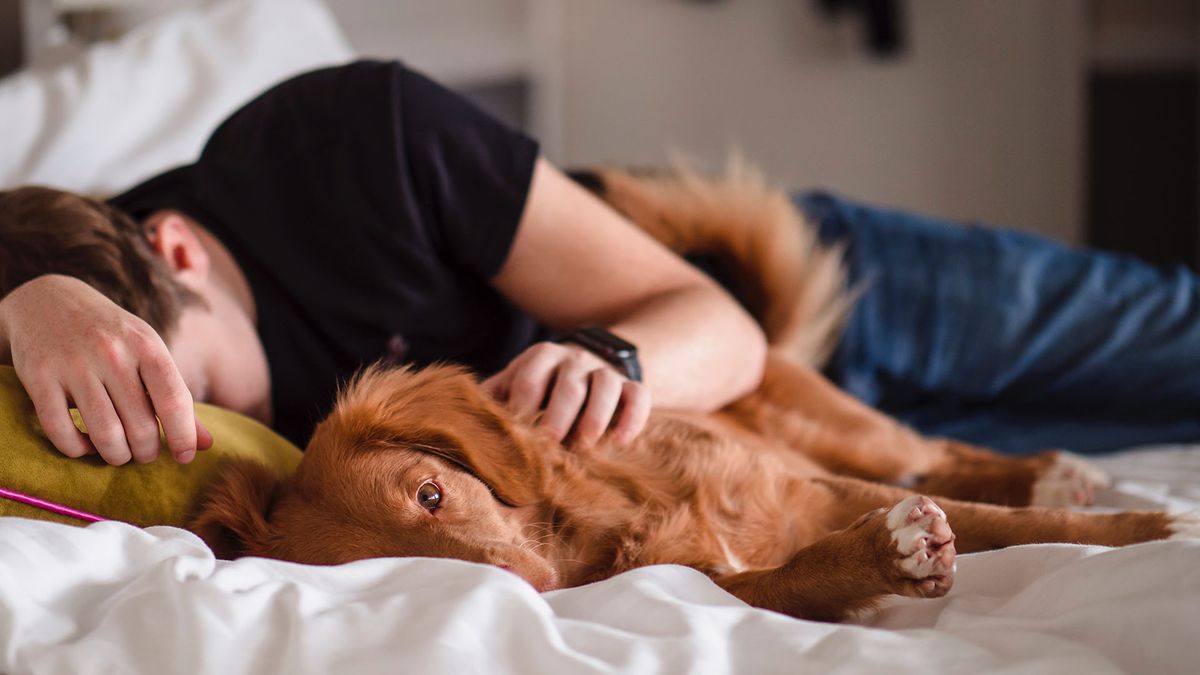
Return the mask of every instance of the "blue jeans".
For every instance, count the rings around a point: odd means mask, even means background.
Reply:
[[[1163,270],[1129,257],[1065,247],[1050,241],[1009,231],[960,224],[865,206],[825,192],[800,194],[796,201],[818,227],[822,241],[846,243],[850,279],[864,290],[825,374],[845,390],[929,435],[949,436],[1015,454],[1056,447],[1096,454],[1139,444],[1200,441],[1200,278],[1184,268]]]

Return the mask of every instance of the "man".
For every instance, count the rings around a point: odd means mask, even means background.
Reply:
[[[626,442],[641,428],[651,405],[711,410],[752,389],[760,376],[765,345],[760,331],[729,297],[537,158],[535,145],[429,81],[395,64],[365,63],[303,75],[261,96],[220,127],[197,162],[153,179],[104,205],[16,190],[0,197],[0,355],[10,354],[52,442],[73,457],[96,449],[109,462],[151,461],[158,450],[156,415],[176,458],[185,462],[210,441],[190,410],[195,397],[263,419],[300,444],[333,399],[336,386],[360,366],[380,358],[418,364],[451,359],[489,375],[488,389],[522,413],[544,408],[543,422],[561,437],[586,446],[607,432]],[[1200,441],[1200,282],[1188,270],[1162,271],[1125,257],[1067,248],[1033,237],[872,208],[820,192],[798,200],[825,240],[845,243],[851,281],[862,293],[826,372],[840,387],[929,435],[946,435],[1014,453],[1054,446],[1093,453],[1142,443]],[[644,387],[622,376],[628,372],[576,344],[546,342],[546,336],[597,323],[638,346],[646,377]],[[91,438],[79,434],[66,412],[73,402],[87,421]],[[82,251],[112,251],[94,258],[104,273],[88,273]],[[159,302],[127,295],[143,288]]]
[[[60,193],[18,190],[0,196],[0,234],[12,243],[0,290],[0,350],[16,368],[50,440],[69,457],[95,451],[112,464],[152,461],[157,455],[159,421],[175,460],[186,463],[212,440],[194,419],[192,400],[211,402],[261,419],[300,445],[332,402],[337,386],[361,366],[381,358],[417,364],[450,359],[491,375],[485,386],[520,413],[544,408],[542,424],[575,443],[589,446],[607,432],[626,442],[644,426],[651,403],[707,411],[753,390],[761,374],[766,342],[756,324],[727,294],[538,158],[536,144],[400,64],[364,62],[302,75],[269,91],[236,113],[214,133],[198,161],[152,179],[104,205]],[[576,342],[548,342],[550,332],[565,334],[589,325],[602,326],[602,337],[636,344],[644,378]],[[35,241],[45,230],[76,233],[67,241]],[[77,406],[89,432],[79,434],[67,412]]]

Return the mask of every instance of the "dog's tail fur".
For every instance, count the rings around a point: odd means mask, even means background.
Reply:
[[[613,169],[573,172],[571,176],[677,254],[716,264],[716,276],[761,325],[772,348],[799,363],[819,367],[828,359],[854,301],[849,290],[840,247],[825,247],[786,194],[768,186],[761,173],[735,159],[721,178],[709,178],[684,168],[661,172],[630,172]]]

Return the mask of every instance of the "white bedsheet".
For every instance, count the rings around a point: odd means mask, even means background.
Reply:
[[[18,519],[0,519],[0,671],[7,673],[217,672],[222,673],[394,673],[817,672],[1200,673],[1200,541],[1167,541],[1119,549],[1043,544],[960,557],[958,579],[950,596],[936,600],[894,599],[859,625],[831,625],[802,621],[747,607],[692,570],[674,566],[643,568],[591,586],[540,595],[520,580],[499,569],[452,560],[372,560],[330,569],[255,559],[219,563],[193,535],[173,528],[141,529],[105,522],[85,529]],[[1176,510],[1200,508],[1200,450],[1171,449],[1105,459],[1123,481],[1104,500],[1167,504]]]

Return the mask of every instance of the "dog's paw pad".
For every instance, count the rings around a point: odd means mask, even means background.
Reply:
[[[927,597],[938,597],[946,594],[952,586],[956,569],[954,540],[955,536],[949,525],[944,512],[929,497],[914,496],[904,499],[887,513],[887,522],[899,559],[897,563],[903,578],[910,583],[916,595]]]
[[[1033,485],[1031,501],[1031,506],[1046,507],[1061,507],[1090,505],[1094,503],[1095,489],[1110,487],[1111,479],[1106,472],[1081,457],[1070,453],[1060,451],[1055,454],[1055,459]]]
[[[1172,534],[1167,538],[1170,540],[1193,540],[1200,539],[1200,512],[1193,512],[1174,516],[1173,520],[1168,526]]]

